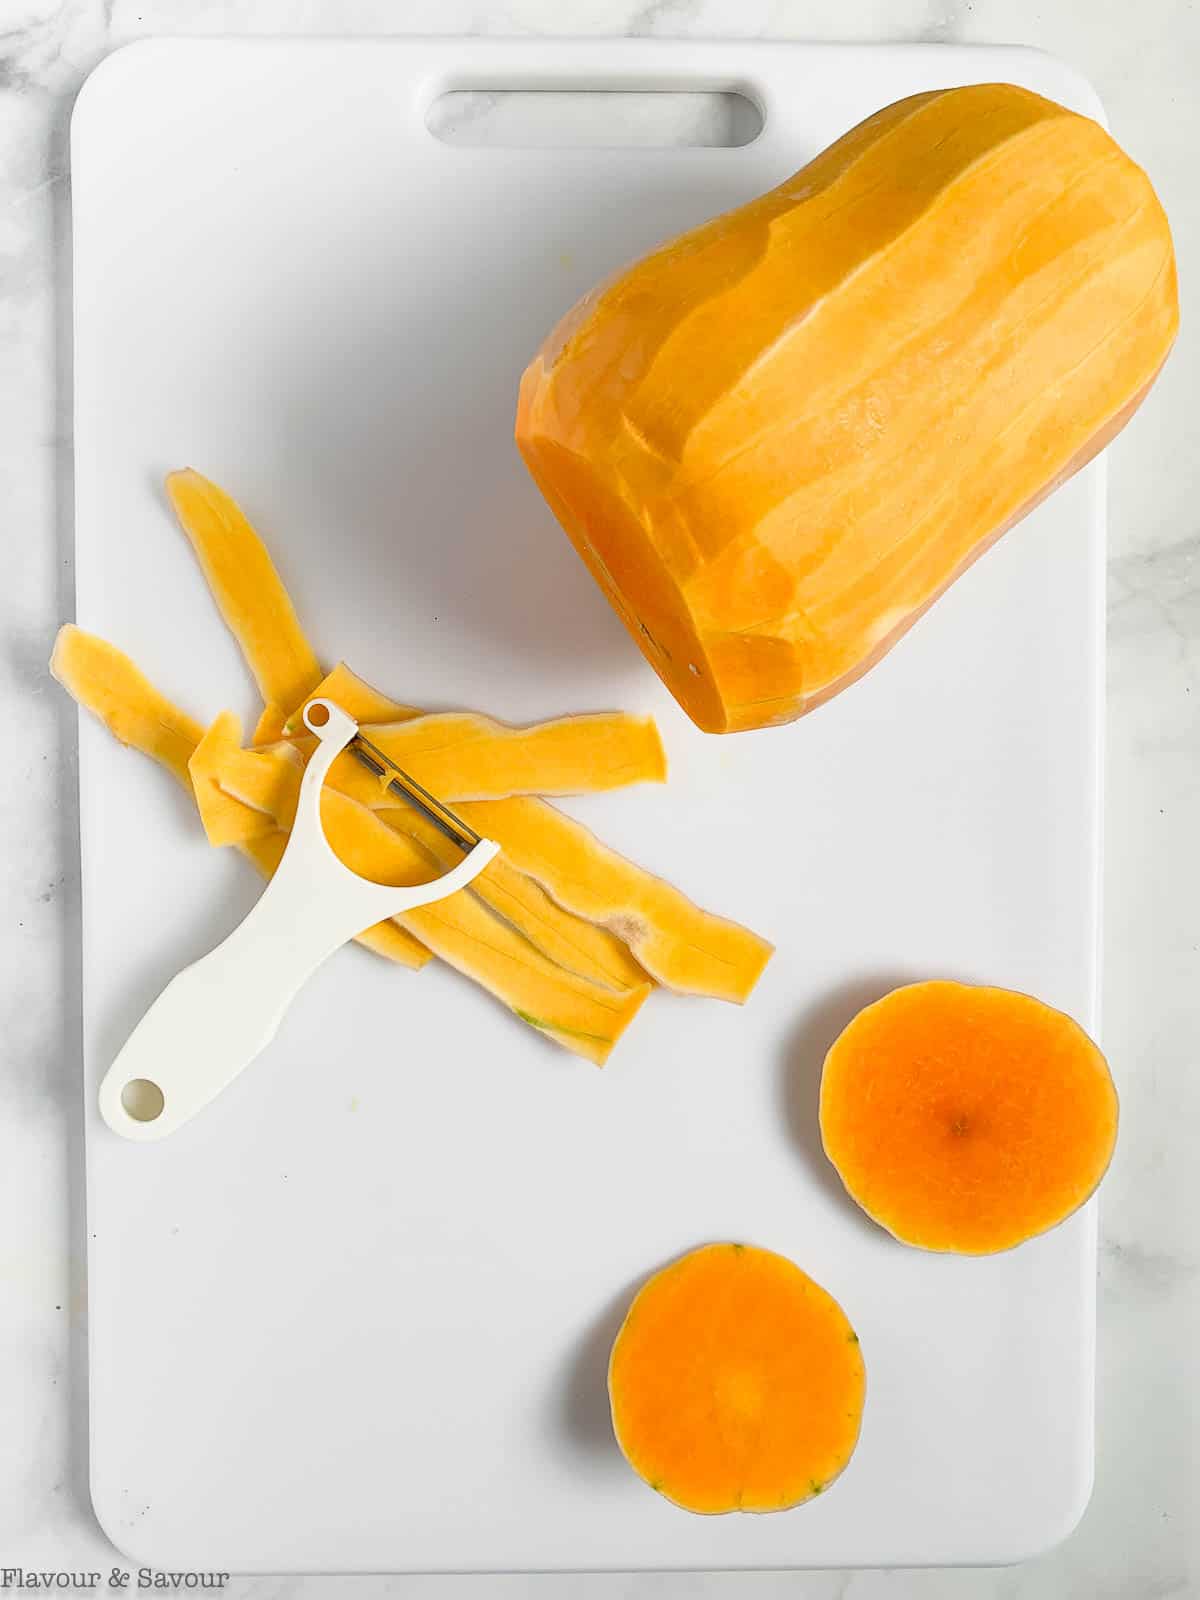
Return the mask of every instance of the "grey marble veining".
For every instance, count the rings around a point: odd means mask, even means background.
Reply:
[[[72,718],[44,671],[57,622],[72,613],[68,205],[65,132],[71,101],[86,72],[116,44],[144,33],[548,33],[892,39],[1035,43],[1077,63],[1099,88],[1116,135],[1150,171],[1173,221],[1185,292],[1181,341],[1145,410],[1112,449],[1104,1038],[1123,1091],[1123,1137],[1102,1201],[1097,1488],[1081,1527],[1062,1548],[1015,1571],[550,1579],[264,1579],[234,1582],[226,1592],[268,1600],[342,1594],[657,1596],[798,1595],[828,1600],[913,1596],[915,1600],[1143,1600],[1200,1593],[1200,1251],[1195,1226],[1200,1190],[1200,456],[1192,445],[1200,361],[1187,292],[1192,263],[1200,258],[1200,103],[1193,86],[1200,55],[1200,10],[1179,0],[1145,0],[1137,7],[1076,0],[647,0],[565,5],[554,0],[409,0],[0,0],[0,484],[9,536],[1,596],[0,700],[11,751],[0,797],[0,904],[4,905],[0,1034],[0,1566],[109,1570],[122,1564],[91,1516],[86,1487],[86,1285],[78,1091],[78,895]]]

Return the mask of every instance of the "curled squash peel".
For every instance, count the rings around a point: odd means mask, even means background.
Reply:
[[[824,1148],[851,1196],[875,1220],[905,1243],[935,1251],[982,1254],[1005,1250],[1060,1223],[1092,1195],[1108,1167],[1117,1137],[1118,1101],[1110,1071],[1100,1051],[1073,1019],[1026,995],[1002,989],[933,980],[900,988],[859,1013],[834,1043],[823,1066],[819,1121]]]
[[[637,1294],[614,1344],[608,1373],[611,1408],[617,1442],[635,1472],[662,1495],[685,1509],[699,1513],[764,1512],[790,1508],[824,1491],[846,1466],[857,1443],[865,1395],[865,1370],[859,1341],[837,1301],[790,1261],[766,1249],[720,1242],[694,1251],[657,1273]]]
[[[665,245],[584,298],[551,333],[523,375],[515,439],[548,504],[650,663],[700,728],[722,733],[788,721],[826,700],[870,668],[975,558],[1116,434],[1149,390],[1179,324],[1175,263],[1168,224],[1148,179],[1096,123],[1014,85],[992,84],[923,93],[877,112],[773,191]]]

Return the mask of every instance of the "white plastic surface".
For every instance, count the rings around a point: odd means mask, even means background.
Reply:
[[[98,1100],[101,1116],[113,1131],[136,1142],[158,1139],[178,1130],[234,1079],[270,1043],[298,990],[322,962],[359,933],[402,912],[437,901],[467,886],[499,851],[495,842],[481,839],[459,863],[435,880],[417,886],[389,887],[361,878],[340,861],[324,835],[320,806],[322,786],[333,762],[357,734],[358,724],[332,702],[315,698],[304,708],[304,721],[319,742],[303,774],[294,824],[278,867],[249,914],[218,946],[175,976],[141,1019],[101,1082]]]
[[[136,1147],[110,1136],[94,1108],[99,1077],[165,978],[213,944],[259,889],[244,861],[209,849],[181,792],[85,718],[81,730],[93,1495],[108,1533],[139,1564],[239,1571],[766,1567],[1011,1561],[1062,1537],[1084,1506],[1091,1476],[1095,1221],[1090,1207],[1056,1232],[997,1259],[959,1260],[904,1250],[854,1211],[820,1154],[814,1114],[821,1055],[853,1010],[900,980],[942,974],[1028,989],[1095,1027],[1103,564],[1101,468],[1069,483],[975,566],[868,678],[792,728],[714,740],[692,730],[651,674],[541,503],[510,442],[517,377],[545,330],[592,282],[661,238],[763,190],[880,104],[938,84],[1008,77],[1092,111],[1092,94],[1071,70],[1034,52],[953,48],[389,40],[146,43],[112,57],[83,90],[74,125],[78,613],[198,716],[255,709],[251,689],[159,489],[164,471],[190,462],[231,489],[263,531],[320,650],[416,706],[475,706],[514,721],[610,706],[657,714],[672,764],[671,783],[573,804],[606,838],[775,940],[779,951],[746,1009],[655,994],[602,1073],[554,1048],[445,967],[412,974],[347,950],[318,969],[256,1065],[172,1139]],[[693,1518],[652,1493],[622,1463],[608,1429],[604,1384],[608,1345],[637,1282],[679,1251],[727,1236],[786,1252],[839,1297],[862,1338],[870,1391],[860,1449],[829,1495],[779,1516]],[[424,108],[443,89],[504,86],[740,88],[764,107],[764,134],[742,149],[461,149],[429,136]]]

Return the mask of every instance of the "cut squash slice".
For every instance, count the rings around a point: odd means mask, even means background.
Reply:
[[[837,1301],[788,1259],[762,1248],[727,1242],[701,1247],[656,1273],[636,1296],[610,1354],[609,1387],[614,1431],[621,1450],[637,1474],[673,1503],[696,1513],[767,1512],[790,1508],[823,1492],[846,1466],[857,1444],[865,1397],[865,1370],[858,1338]]]
[[[858,1013],[830,1048],[822,1074],[819,1116],[823,1147],[850,1194],[868,1215],[903,1242],[927,1250],[981,1255],[1006,1250],[1057,1225],[1091,1198],[1109,1166],[1118,1132],[1118,1096],[1103,1053],[1073,1019],[1025,993],[935,979],[898,988]]]
[[[741,1003],[748,998],[774,951],[770,943],[742,925],[699,908],[680,891],[603,844],[588,828],[544,801],[514,797],[503,802],[465,802],[455,809],[475,830],[500,842],[510,864],[539,883],[561,907],[604,927],[621,939],[652,978],[673,990]],[[396,826],[404,826],[404,814],[388,810],[384,815]]]
[[[121,743],[142,752],[166,770],[195,797],[189,765],[205,733],[200,724],[176,707],[153,686],[126,655],[107,642],[69,623],[60,630],[50,662],[52,673],[77,703],[95,714]],[[417,970],[427,963],[431,954],[410,933],[389,922],[367,931],[358,941],[398,964]],[[286,835],[272,830],[244,841],[239,847],[267,878],[274,872],[286,844]]]
[[[264,544],[233,499],[194,469],[171,472],[166,481],[167,493],[195,553],[218,608],[239,645],[268,710],[298,707],[321,680],[324,673],[301,627],[295,609]]]

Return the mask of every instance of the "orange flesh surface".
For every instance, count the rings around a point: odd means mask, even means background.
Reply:
[[[631,1466],[650,1486],[684,1509],[702,1513],[785,1510],[823,1491],[844,1468],[857,1444],[865,1394],[865,1371],[858,1339],[837,1302],[787,1258],[753,1246],[719,1242],[696,1250],[657,1273],[637,1294],[613,1347],[608,1378],[616,1439]]]
[[[551,333],[521,379],[515,439],[548,504],[650,663],[701,729],[720,733],[788,721],[820,704],[870,668],[971,561],[1118,432],[1156,376],[1179,326],[1176,272],[1169,225],[1148,179],[1098,124],[1016,86],[995,83],[917,95],[878,112],[773,191],[666,244],[584,298]]]
[[[982,1254],[1005,1250],[1055,1226],[1091,1197],[1109,1165],[1117,1134],[1118,1098],[1105,1057],[1072,1018],[1022,993],[935,980],[898,989],[858,1014],[826,1056],[821,1088],[820,1125],[825,1150],[852,1197],[867,1213],[901,1241],[930,1250]]]

